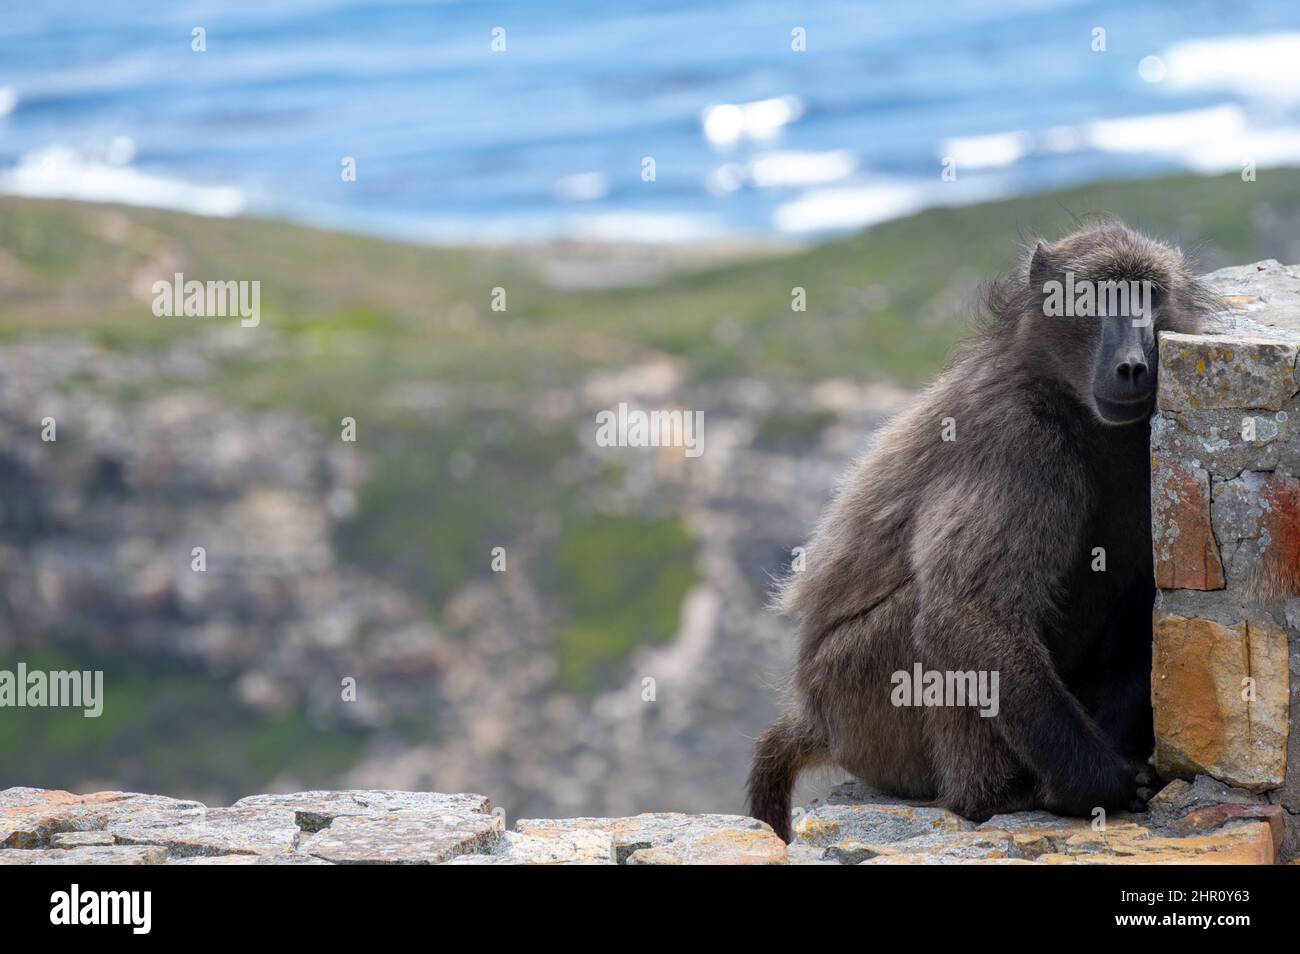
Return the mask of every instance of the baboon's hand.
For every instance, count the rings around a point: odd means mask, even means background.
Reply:
[[[1080,817],[1090,817],[1096,809],[1140,811],[1154,792],[1154,772],[1143,764],[1141,773],[1137,764],[1112,752],[1099,753],[1097,767],[1080,777],[1053,785],[1043,784],[1040,794],[1044,807],[1055,814]]]
[[[1128,810],[1136,812],[1146,811],[1147,803],[1160,791],[1164,784],[1156,772],[1153,766],[1146,762],[1133,762],[1131,768],[1136,785],[1133,802]]]

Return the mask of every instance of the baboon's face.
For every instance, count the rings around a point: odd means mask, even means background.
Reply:
[[[1155,335],[1157,305],[1154,301],[1137,309],[1119,307],[1116,314],[1102,314],[1097,317],[1090,386],[1094,407],[1099,417],[1108,424],[1122,425],[1146,420],[1154,409],[1157,358]],[[1148,294],[1153,298],[1158,297],[1153,286]]]
[[[1179,253],[1124,230],[1105,229],[1079,235],[1071,241],[1037,248],[1030,266],[1031,287],[1041,301],[1046,324],[1038,327],[1046,334],[1046,355],[1077,395],[1103,423],[1119,426],[1145,422],[1155,409],[1157,361],[1156,334],[1161,328],[1180,327],[1177,314],[1183,272]]]

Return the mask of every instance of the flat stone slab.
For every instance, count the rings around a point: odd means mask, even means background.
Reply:
[[[0,848],[34,848],[47,846],[54,835],[67,832],[102,830],[111,822],[149,821],[169,824],[184,814],[203,810],[205,806],[195,801],[174,799],[163,796],[116,792],[77,795],[65,791],[28,788],[10,788],[0,792]]]
[[[1274,864],[1275,854],[1274,839],[1267,822],[1251,822],[1229,826],[1210,834],[1181,837],[1159,835],[1144,826],[1128,823],[1114,824],[1101,831],[1068,827],[1002,831],[990,830],[960,833],[947,837],[915,839],[889,845],[875,846],[875,853],[860,864],[969,864],[1008,863],[1061,865],[1094,864],[1182,864],[1209,865],[1238,864]]]
[[[256,795],[243,798],[234,803],[234,808],[291,810],[294,814],[297,826],[304,832],[315,833],[327,827],[338,817],[408,814],[434,816],[463,813],[491,813],[492,803],[487,797],[475,794],[447,794],[428,792],[406,792],[383,790],[358,791],[311,791],[280,795]]]
[[[1227,267],[1203,276],[1203,281],[1213,292],[1221,297],[1228,310],[1221,318],[1217,332],[1224,335],[1251,335],[1294,341],[1300,338],[1300,265],[1284,265],[1272,259],[1244,265]]]
[[[1092,819],[1060,817],[1041,810],[994,816],[978,826],[947,811],[923,805],[890,803],[873,794],[867,803],[853,804],[842,789],[798,818],[789,861],[798,864],[1192,864],[1273,864],[1282,840],[1281,807],[1261,803],[1261,797],[1202,777],[1194,784],[1174,781],[1153,799],[1148,814],[1114,814],[1098,827]]]
[[[66,832],[55,834],[50,838],[50,846],[54,848],[71,848],[97,846],[107,846],[117,844],[116,836],[108,832],[93,831],[85,832]]]
[[[238,854],[260,855],[290,852],[295,849],[301,836],[292,812],[286,809],[213,808],[187,814],[183,819],[143,819],[109,822],[108,829],[120,844],[147,844],[164,846],[171,857]]]
[[[1046,829],[1080,830],[1089,827],[1091,823],[1089,819],[1064,817],[1055,815],[1044,810],[1022,812],[996,815],[977,826],[979,830],[996,830],[1013,832]],[[1118,816],[1117,820],[1122,820],[1127,816]]]
[[[159,846],[95,846],[64,849],[20,849],[0,850],[0,866],[7,865],[151,865],[165,863],[167,856],[166,849]]]
[[[973,823],[943,808],[882,803],[865,804],[827,804],[814,807],[798,816],[793,829],[794,838],[801,843],[826,848],[841,842],[864,843],[890,843],[939,832],[971,831],[976,827]]]
[[[1294,343],[1257,337],[1235,337],[1228,339],[1212,334],[1185,334],[1166,332],[1160,336],[1159,347],[1160,372],[1158,388],[1158,402],[1161,409],[1175,412],[1222,408],[1242,408],[1278,411],[1300,388],[1296,377],[1297,347]]]
[[[582,864],[611,865],[616,863],[615,843],[612,833],[607,831],[557,828],[553,829],[538,829],[528,833],[507,831],[490,854],[468,854],[455,857],[446,863],[453,865],[560,865]]]
[[[297,852],[267,855],[233,854],[227,855],[182,857],[169,859],[166,863],[170,865],[202,866],[221,865],[330,865],[331,863],[318,858]]]
[[[1202,808],[1221,805],[1254,805],[1267,803],[1265,796],[1230,786],[1207,775],[1197,775],[1192,782],[1180,779],[1169,782],[1148,804],[1147,819],[1156,826],[1168,826],[1188,813]]]
[[[607,833],[613,837],[616,862],[623,864],[785,864],[787,859],[787,847],[764,822],[743,816],[715,814],[648,813],[636,816],[617,818],[530,819],[517,822],[516,831],[525,834],[542,834],[556,831],[581,830]]]
[[[329,827],[304,838],[299,851],[336,864],[440,864],[462,854],[489,852],[501,837],[504,827],[502,819],[494,815],[470,811],[415,817],[399,814],[336,817]]]

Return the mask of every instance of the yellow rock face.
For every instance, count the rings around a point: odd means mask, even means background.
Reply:
[[[1231,826],[1204,836],[1174,837],[1158,836],[1139,826],[1126,826],[1113,832],[1077,834],[1066,841],[1062,851],[1041,856],[1036,860],[1046,864],[1158,864],[1233,865],[1272,865],[1275,861],[1273,835],[1267,822],[1249,822]]]
[[[1287,634],[1270,624],[1247,621],[1230,628],[1211,621],[1157,613],[1154,626],[1153,695],[1156,741],[1156,767],[1164,778],[1190,778],[1200,772],[1257,793],[1279,787],[1285,780],[1289,711],[1289,683]]]

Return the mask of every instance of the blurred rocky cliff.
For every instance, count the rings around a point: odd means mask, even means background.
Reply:
[[[104,669],[109,703],[87,746],[37,753],[35,741],[9,738],[0,783],[156,789],[165,785],[192,795],[226,800],[246,791],[312,785],[494,791],[513,814],[624,814],[652,807],[691,811],[739,810],[752,729],[772,716],[792,645],[788,625],[765,611],[767,591],[807,532],[841,468],[907,394],[835,380],[806,392],[733,379],[691,393],[688,403],[705,414],[705,454],[689,460],[679,448],[600,448],[593,441],[597,411],[623,402],[649,409],[683,404],[677,368],[667,359],[585,378],[567,392],[517,409],[524,417],[554,418],[556,399],[575,434],[572,474],[616,463],[618,476],[601,505],[633,516],[672,513],[690,533],[690,582],[672,613],[671,637],[614,657],[576,685],[555,647],[571,608],[547,584],[556,546],[548,535],[500,540],[508,559],[504,573],[491,571],[491,539],[481,541],[481,564],[436,608],[383,570],[351,557],[346,545],[372,472],[364,418],[352,443],[285,408],[250,409],[222,399],[211,386],[252,339],[230,328],[149,350],[118,350],[84,338],[32,339],[0,346],[0,654],[7,660],[51,658],[50,666]],[[155,736],[185,749],[182,767],[162,775],[166,752]]]

